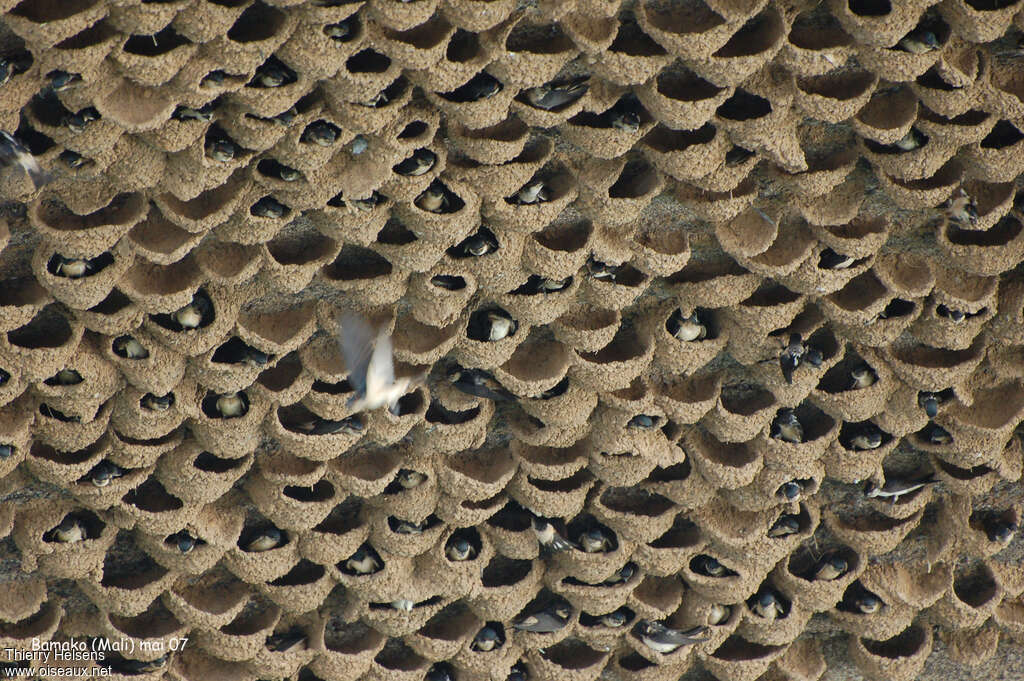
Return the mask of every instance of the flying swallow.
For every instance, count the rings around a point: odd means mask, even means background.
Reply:
[[[97,463],[89,472],[85,477],[96,487],[105,487],[114,479],[125,476],[125,469],[105,459]]]
[[[1006,545],[1011,542],[1016,532],[1019,528],[1018,524],[1000,517],[989,517],[983,524],[989,541]]]
[[[877,375],[873,368],[866,364],[862,364],[853,368],[850,373],[850,380],[848,386],[848,390],[859,390],[873,385],[877,380]]]
[[[478,257],[486,255],[498,250],[499,246],[498,242],[494,234],[490,230],[485,227],[481,227],[475,234],[471,235],[448,251],[453,257],[458,258]]]
[[[534,517],[533,522],[533,528],[537,538],[542,548],[555,552],[568,550],[575,547],[572,543],[560,535],[552,522],[542,517]]]
[[[686,645],[694,645],[705,641],[709,638],[704,635],[709,630],[706,626],[700,625],[685,631],[670,628],[656,621],[640,620],[635,629],[636,633],[642,642],[650,649],[663,654],[668,654]]]
[[[903,51],[918,55],[927,53],[938,49],[940,46],[939,40],[933,31],[919,27],[912,30],[897,42],[896,48]]]
[[[847,560],[838,554],[832,554],[822,558],[811,570],[811,578],[816,581],[832,581],[840,577],[849,571],[849,565]]]
[[[197,546],[206,544],[206,542],[192,534],[186,528],[176,533],[168,536],[165,540],[165,544],[174,545],[182,554],[186,554],[190,552]]]
[[[7,443],[0,443],[0,460],[8,459],[12,457],[16,451],[16,447],[14,445]]]
[[[511,625],[518,630],[536,633],[552,633],[560,630],[567,625],[572,613],[572,608],[565,602],[556,602],[535,613],[516,618]]]
[[[692,342],[702,340],[707,337],[707,331],[706,327],[700,320],[696,311],[693,311],[689,314],[685,314],[681,308],[676,308],[666,322],[666,329],[672,336],[679,340],[686,342]]]
[[[490,626],[484,626],[476,635],[470,645],[471,650],[479,652],[487,652],[500,647],[504,643],[499,631]]]
[[[878,612],[885,604],[878,595],[870,591],[862,585],[859,581],[854,581],[844,594],[843,599],[840,604],[844,608],[852,612],[863,614],[872,614]]]
[[[712,626],[716,626],[724,624],[732,616],[732,606],[728,605],[718,604],[717,603],[710,606],[708,617],[708,624]]]
[[[281,653],[294,652],[307,649],[307,637],[301,630],[293,630],[282,634],[275,634],[266,638],[265,642],[265,646],[269,651]]]
[[[789,443],[798,444],[804,442],[804,435],[802,426],[794,409],[788,408],[779,409],[776,416],[771,423],[770,433],[770,437]]]
[[[918,479],[908,479],[896,477],[886,477],[883,486],[878,486],[873,480],[868,480],[865,485],[864,491],[865,497],[891,499],[894,504],[903,496],[921,489],[927,485],[935,482],[933,475],[929,475]]]
[[[448,213],[451,207],[451,202],[446,189],[441,182],[434,180],[412,203],[422,210],[437,214]]]
[[[323,34],[332,40],[338,43],[348,42],[354,35],[356,29],[354,16],[352,18],[333,24],[324,25],[322,29]]]
[[[446,557],[453,562],[460,562],[472,559],[475,555],[475,550],[470,542],[462,537],[455,537],[449,541],[445,551]]]
[[[946,216],[953,222],[964,224],[973,225],[977,222],[979,215],[976,203],[968,193],[961,187],[955,192],[951,198],[942,204]]]
[[[563,108],[575,102],[585,95],[588,89],[589,76],[584,76],[563,81],[552,81],[539,86],[527,89],[523,93],[527,102],[534,107],[548,111]]]
[[[486,72],[480,72],[464,84],[449,92],[440,94],[444,98],[455,103],[468,103],[488,99],[501,91],[504,87],[502,83]]]
[[[546,202],[551,199],[551,193],[543,180],[538,178],[530,181],[522,187],[511,197],[507,201],[508,203],[522,205],[527,205]]]
[[[734,167],[740,165],[756,154],[754,152],[739,146],[734,146],[725,154],[725,165],[728,167]]]
[[[635,428],[639,430],[653,430],[656,426],[658,417],[645,414],[637,414],[628,421],[626,425],[627,428]]]
[[[438,159],[437,155],[429,149],[425,148],[419,148],[414,151],[412,155],[399,163],[393,166],[393,171],[400,175],[413,177],[420,176],[430,171],[434,166]]]
[[[145,359],[149,357],[149,353],[147,349],[133,337],[126,335],[117,337],[112,343],[112,351],[116,354],[127,359]]]
[[[771,588],[763,587],[748,603],[749,608],[757,615],[762,618],[772,621],[784,617],[785,609],[777,594]]]
[[[300,142],[305,143],[311,143],[323,147],[328,147],[333,145],[337,139],[340,133],[340,129],[336,126],[325,121],[319,120],[308,125],[305,129],[300,138]]]
[[[165,411],[171,408],[175,402],[175,397],[173,393],[168,393],[162,396],[158,396],[151,393],[146,393],[140,400],[140,406],[145,409],[153,411]]]
[[[47,183],[51,178],[49,174],[43,170],[36,159],[29,150],[11,135],[4,131],[0,130],[0,167],[8,165],[16,165],[21,167],[27,174],[37,189]]]
[[[768,530],[767,536],[773,538],[778,538],[788,536],[799,532],[800,528],[799,516],[792,514],[782,514]]]
[[[290,213],[291,209],[286,205],[271,196],[265,196],[260,199],[250,207],[250,214],[256,217],[272,219],[279,219]]]
[[[44,533],[43,537],[44,541],[60,543],[73,543],[89,539],[87,530],[83,522],[78,518],[68,513],[58,525]]]
[[[819,269],[834,270],[846,269],[852,266],[857,260],[851,256],[839,253],[828,247],[821,251],[818,265]]]
[[[874,423],[868,422],[857,427],[849,437],[847,443],[842,443],[848,449],[858,451],[865,451],[875,449],[882,445],[883,437],[883,432]]]
[[[738,573],[726,567],[714,558],[706,554],[701,554],[694,557],[690,563],[690,569],[695,573],[714,578],[723,578],[737,575]]]
[[[95,164],[94,161],[81,155],[74,151],[65,149],[58,155],[58,159],[71,169],[76,169]]]
[[[345,571],[351,574],[358,575],[367,575],[375,573],[382,569],[384,564],[378,553],[368,544],[364,544],[351,556],[344,563]]]
[[[236,145],[232,141],[225,139],[211,138],[206,139],[205,146],[205,152],[206,156],[216,161],[224,163],[231,161],[238,150]]]
[[[775,494],[776,498],[785,503],[791,503],[797,501],[801,496],[804,490],[804,486],[798,481],[792,480],[784,483],[776,490]]]
[[[488,372],[478,369],[465,369],[456,365],[449,370],[448,377],[454,387],[464,393],[496,401],[514,401],[517,397],[505,388]]]
[[[392,414],[397,413],[398,403],[401,397],[409,391],[416,379],[409,377],[395,377],[391,341],[385,329],[374,330],[365,319],[346,312],[341,318],[339,340],[348,373],[348,379],[355,391],[348,404],[349,409],[355,412],[374,409],[386,405]]]
[[[269,527],[261,530],[248,540],[243,547],[243,550],[247,552],[262,552],[271,550],[281,545],[284,540],[284,536],[282,532],[274,527]]]
[[[612,550],[612,543],[610,538],[599,527],[594,527],[582,533],[578,539],[580,550],[586,553],[600,553],[607,552]]]

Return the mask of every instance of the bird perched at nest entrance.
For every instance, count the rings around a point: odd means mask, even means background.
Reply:
[[[635,632],[642,642],[650,649],[663,654],[669,654],[684,646],[697,644],[708,640],[706,634],[708,630],[707,626],[700,625],[686,631],[670,628],[658,622],[642,620],[635,627]]]
[[[348,379],[354,390],[354,395],[349,399],[348,408],[354,412],[374,409],[386,405],[392,414],[398,414],[398,401],[421,379],[410,377],[395,377],[391,339],[384,328],[374,330],[366,320],[351,313],[344,313],[341,318],[339,342],[349,374]]]
[[[783,349],[779,357],[781,373],[788,384],[792,384],[792,377],[797,368],[802,364],[807,364],[814,367],[822,366],[823,358],[821,350],[803,341],[801,334],[795,332],[790,334],[787,345]]]

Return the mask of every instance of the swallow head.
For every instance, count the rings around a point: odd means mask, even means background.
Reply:
[[[926,435],[927,441],[931,444],[940,446],[949,444],[953,442],[953,437],[947,430],[936,424],[932,423],[930,428],[927,429]]]
[[[409,469],[400,469],[397,475],[397,479],[400,485],[404,489],[412,489],[417,487],[425,481],[427,476],[421,472]]]
[[[637,112],[629,110],[622,111],[612,110],[608,115],[608,123],[611,128],[630,134],[634,134],[638,133],[641,123],[639,115]]]
[[[112,349],[115,354],[126,359],[144,359],[149,357],[149,352],[139,341],[132,337],[127,336],[121,336],[115,339],[112,344]]]
[[[706,337],[707,333],[706,327],[701,323],[696,312],[685,312],[680,308],[676,308],[666,323],[666,328],[671,335],[680,341],[691,342],[702,340]]]
[[[849,571],[848,561],[838,554],[834,554],[821,561],[815,569],[813,575],[814,580],[821,581],[833,581]]]
[[[498,341],[515,334],[517,327],[517,323],[505,313],[498,311],[489,311],[486,316],[489,328],[488,333],[488,339],[491,341]]]
[[[243,416],[248,410],[247,400],[244,396],[244,393],[236,392],[220,395],[215,402],[215,408],[222,418],[237,418]]]
[[[997,518],[986,523],[986,534],[991,542],[997,543],[1005,545],[1011,542],[1017,530],[1019,529],[1017,523],[1001,518]]]
[[[326,121],[318,120],[308,125],[305,129],[300,138],[300,142],[325,147],[330,147],[335,143],[340,133],[340,129]]]
[[[598,553],[610,551],[611,543],[609,539],[600,528],[595,527],[584,532],[579,539],[579,543],[582,550],[586,553]]]
[[[657,423],[657,417],[645,414],[637,414],[626,423],[627,427],[642,430],[650,430],[655,428]]]
[[[91,273],[94,269],[93,265],[87,259],[68,258],[55,254],[53,260],[55,275],[71,279],[76,279],[84,277]]]
[[[715,603],[710,606],[708,616],[708,625],[717,626],[723,624],[731,617],[732,611],[732,606]]]
[[[73,543],[82,541],[88,538],[85,526],[78,518],[69,514],[63,518],[59,524],[44,534],[44,540],[49,542],[64,543]]]
[[[474,551],[470,542],[463,537],[458,537],[450,541],[446,550],[446,555],[451,561],[460,562],[468,560],[473,556]]]
[[[219,69],[208,72],[200,81],[199,86],[202,89],[212,89],[222,87],[228,74],[224,71]]]
[[[352,19],[347,20],[332,24],[324,25],[322,31],[324,35],[337,43],[344,43],[349,41],[353,36],[355,29]]]
[[[231,141],[223,139],[215,139],[211,138],[206,142],[205,149],[206,156],[216,161],[224,163],[231,161],[234,157],[236,152],[236,147]]]
[[[801,496],[803,489],[802,485],[796,481],[787,481],[776,490],[776,496],[781,500],[788,502],[796,501]]]
[[[283,536],[280,530],[273,527],[262,530],[249,540],[243,549],[247,552],[262,552],[271,550],[281,545],[283,541]]]
[[[883,605],[882,600],[876,595],[865,590],[862,594],[857,597],[854,604],[855,608],[863,614],[872,614],[879,611]]]
[[[869,387],[875,383],[877,379],[877,375],[870,366],[864,364],[851,369],[851,389],[855,390]]]
[[[501,639],[498,631],[491,626],[485,626],[477,633],[470,647],[477,651],[486,652],[501,646]]]
[[[147,410],[156,411],[166,411],[173,406],[175,400],[173,392],[162,396],[157,396],[152,393],[147,393],[140,399],[140,405]]]
[[[774,538],[787,536],[798,533],[800,529],[800,525],[798,516],[791,514],[784,514],[778,518],[768,531],[768,536]]]
[[[272,219],[280,219],[290,212],[290,208],[271,196],[265,196],[260,199],[250,207],[250,214],[257,217]]]

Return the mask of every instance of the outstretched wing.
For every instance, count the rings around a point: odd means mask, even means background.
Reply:
[[[392,346],[388,334],[383,329],[378,332],[366,371],[366,389],[367,395],[381,395],[383,391],[390,389],[395,380],[392,353]]]
[[[340,348],[344,358],[349,382],[354,389],[357,396],[365,395],[367,388],[367,373],[374,347],[374,334],[372,329],[364,319],[351,313],[344,313],[341,318],[341,326],[339,336]]]
[[[36,188],[40,187],[50,180],[49,174],[44,171],[30,151],[10,134],[0,130],[0,160],[3,164],[20,165],[29,176]]]

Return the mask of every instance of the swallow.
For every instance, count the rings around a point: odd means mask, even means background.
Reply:
[[[249,403],[247,396],[244,392],[232,392],[218,396],[215,403],[215,408],[222,418],[238,418],[245,415],[248,411]]]
[[[990,517],[983,523],[987,538],[992,542],[1007,545],[1011,542],[1016,532],[1019,528],[1018,524],[1000,517]]]
[[[480,72],[468,81],[454,90],[446,93],[440,93],[443,98],[456,103],[469,103],[489,99],[505,88],[501,82],[486,72]]]
[[[527,205],[546,202],[551,199],[551,193],[545,184],[543,180],[538,178],[530,181],[522,187],[511,197],[505,200],[510,204]]]
[[[436,180],[412,202],[420,209],[431,213],[440,214],[448,212],[451,207],[451,201],[443,184]]]
[[[952,221],[958,223],[972,225],[976,224],[979,216],[977,205],[969,194],[962,187],[955,192],[951,198],[942,204],[945,215]]]
[[[947,318],[956,323],[960,323],[969,318],[987,313],[987,308],[983,308],[975,313],[971,313],[956,309],[952,309],[944,304],[939,304],[936,308],[936,314],[941,317]]]
[[[604,553],[612,550],[612,543],[610,537],[598,527],[594,527],[582,533],[578,540],[580,550],[586,553]]]
[[[42,402],[39,407],[39,412],[44,416],[68,423],[81,423],[81,417],[77,415],[68,415]]]
[[[798,444],[804,442],[804,435],[802,426],[795,411],[790,408],[784,408],[778,410],[776,417],[772,421],[770,429],[770,437],[788,443]]]
[[[857,390],[869,387],[877,381],[877,374],[874,369],[866,364],[862,364],[853,368],[850,373],[850,379],[848,383],[848,390]]]
[[[512,295],[534,295],[551,293],[561,291],[571,286],[573,279],[572,275],[563,279],[551,279],[534,274],[528,277],[527,281],[515,289],[509,292]]]
[[[105,487],[114,479],[122,477],[127,473],[125,469],[105,459],[97,463],[89,472],[86,477],[95,487]]]
[[[936,34],[932,31],[919,27],[912,30],[897,42],[896,48],[906,52],[919,55],[933,51],[939,48],[940,44]]]
[[[294,182],[302,179],[303,175],[300,171],[282,164],[275,160],[271,159],[264,159],[258,164],[257,168],[260,173],[266,176],[278,179],[285,182]]]
[[[886,145],[884,148],[889,151],[898,153],[912,151],[922,147],[928,142],[928,137],[912,126],[909,131],[902,138],[891,145]]]
[[[300,142],[310,144],[315,144],[322,147],[330,147],[335,143],[340,133],[340,129],[336,126],[323,120],[318,120],[308,125],[303,132],[300,138]]]
[[[4,460],[8,459],[12,457],[16,451],[16,447],[14,445],[7,443],[0,443],[0,460]]]
[[[45,380],[44,383],[49,386],[70,386],[80,384],[84,380],[81,375],[77,370],[69,368],[63,368],[50,378]]]
[[[718,604],[717,603],[710,606],[708,617],[708,624],[712,626],[718,626],[726,623],[732,614],[732,606],[728,605]]]
[[[417,523],[410,521],[398,519],[389,515],[388,522],[393,532],[397,534],[414,535],[420,535],[426,530],[428,524],[426,520]]]
[[[173,545],[183,554],[189,553],[197,546],[205,544],[206,542],[192,534],[187,530],[182,530],[165,538],[165,544]]]
[[[244,364],[255,367],[264,367],[271,361],[271,355],[249,345],[236,336],[232,336],[229,340],[219,346],[211,356],[211,362],[215,363],[236,364]]]
[[[450,668],[450,666],[443,662],[439,662],[432,665],[427,672],[424,678],[424,681],[455,681],[454,676]]]
[[[351,17],[343,21],[332,24],[324,25],[322,31],[324,35],[339,44],[347,42],[353,38],[356,30],[356,22],[354,17]]]
[[[320,435],[340,433],[351,436],[361,434],[364,429],[364,423],[355,415],[339,420],[330,420],[315,416],[299,423],[285,425],[286,429],[295,432],[308,435]]]
[[[748,606],[752,612],[762,618],[772,621],[784,617],[785,613],[785,609],[781,601],[775,592],[771,588],[764,587],[748,602]]]
[[[265,196],[252,205],[249,212],[252,216],[273,219],[279,219],[291,212],[291,208],[270,196]]]
[[[624,608],[621,608],[610,613],[601,616],[597,619],[601,625],[608,628],[619,628],[627,624],[630,618],[629,611]]]
[[[529,677],[525,665],[521,662],[517,662],[511,669],[505,681],[528,681]]]
[[[499,247],[498,241],[492,232],[487,228],[482,226],[476,233],[468,237],[448,251],[451,256],[458,259],[472,257],[480,257],[495,252]]]
[[[71,169],[76,169],[89,166],[90,165],[94,165],[94,161],[79,154],[73,151],[65,149],[58,155],[58,159]]]
[[[617,276],[622,266],[615,266],[596,260],[592,255],[587,262],[587,270],[591,277],[600,281],[606,281],[614,283]]]
[[[386,88],[371,97],[365,100],[357,102],[355,103],[368,108],[379,108],[385,106],[390,100]]]
[[[448,559],[454,562],[460,562],[470,560],[475,557],[476,551],[470,542],[464,538],[460,537],[456,537],[449,541],[446,547],[445,554]]]
[[[639,101],[634,97],[623,97],[612,108],[601,114],[600,118],[609,127],[630,134],[635,134],[639,132],[641,122],[639,112]]]
[[[367,575],[375,573],[381,570],[384,564],[379,555],[370,545],[364,544],[351,556],[344,562],[345,570],[351,574],[360,575]]]
[[[111,660],[109,666],[118,673],[126,675],[140,675],[152,673],[164,669],[167,665],[169,658],[167,653],[155,659],[147,661],[138,660],[123,658],[118,661]]]
[[[365,319],[346,312],[341,318],[339,341],[348,372],[348,379],[355,392],[348,402],[349,409],[355,412],[374,409],[387,405],[391,414],[397,414],[398,400],[409,391],[415,382],[412,377],[395,377],[391,341],[385,329],[374,330]]]
[[[810,575],[814,581],[834,581],[849,571],[849,565],[847,560],[838,554],[832,554],[821,559],[812,569]]]
[[[781,373],[788,384],[792,384],[792,377],[794,372],[799,366],[806,353],[806,348],[799,333],[790,333],[789,341],[779,357]]]
[[[283,544],[284,536],[282,532],[273,526],[259,531],[244,544],[243,550],[247,552],[263,552],[271,550]]]
[[[60,70],[54,70],[47,74],[48,83],[40,90],[40,95],[45,96],[66,90],[81,83],[83,79],[80,74],[67,72]]]
[[[393,171],[399,175],[413,177],[420,176],[430,171],[434,166],[438,159],[437,155],[429,149],[425,148],[419,148],[414,151],[412,155],[399,163],[393,166]]]
[[[601,586],[612,587],[627,582],[637,573],[637,566],[633,563],[627,563],[609,578],[600,583]]]
[[[546,519],[539,517],[534,517],[533,522],[533,528],[541,547],[550,551],[555,552],[568,550],[575,547],[573,544],[559,534],[553,523]]]
[[[776,490],[775,495],[777,499],[784,503],[791,503],[797,501],[801,496],[804,490],[804,486],[798,481],[792,480],[784,483]]]
[[[480,319],[480,323],[481,329],[477,329],[480,333],[473,334],[489,342],[497,342],[515,334],[519,325],[504,310],[488,310]]]
[[[89,107],[76,113],[69,113],[62,117],[61,124],[68,128],[72,133],[76,134],[82,132],[89,123],[100,119],[100,114],[94,107]]]
[[[152,393],[146,393],[140,400],[140,406],[145,409],[153,411],[166,411],[174,405],[175,401],[175,397],[173,393],[168,393],[162,396],[157,396]]]
[[[933,475],[929,475],[918,479],[909,479],[894,477],[887,477],[882,485],[878,486],[874,481],[868,480],[865,485],[864,491],[865,497],[874,498],[891,499],[893,503],[897,503],[901,497],[912,493],[923,488],[927,485],[935,482]]]
[[[484,626],[476,635],[470,645],[470,649],[477,652],[488,652],[500,647],[504,643],[499,631],[490,626]]]
[[[865,451],[875,449],[882,445],[883,437],[883,433],[874,423],[868,422],[855,429],[853,433],[844,444],[845,448],[856,451]]]
[[[635,428],[639,430],[651,430],[655,428],[657,424],[657,417],[645,414],[637,414],[628,421],[626,425],[627,428]]]
[[[831,247],[827,247],[820,252],[818,267],[819,269],[834,270],[846,269],[852,266],[857,260],[850,256],[836,252]]]
[[[199,89],[212,89],[219,88],[223,86],[228,75],[225,71],[218,69],[209,72],[199,81]]]
[[[9,55],[0,59],[0,87],[7,82],[13,77],[26,71],[32,66],[33,58],[29,52],[20,52],[20,53]]]
[[[563,81],[552,81],[539,86],[527,89],[523,93],[526,101],[533,107],[549,111],[565,108],[578,100],[585,95],[589,87],[589,75]]]
[[[936,393],[928,391],[919,391],[917,400],[918,406],[924,409],[926,414],[930,418],[934,418],[937,414],[940,398]]]
[[[409,613],[412,611],[415,606],[415,602],[408,599],[397,599],[389,603],[393,609]]]
[[[681,308],[676,308],[666,322],[666,329],[673,337],[681,341],[688,342],[693,342],[702,340],[707,337],[707,331],[706,327],[700,320],[696,310],[686,315]]]
[[[87,529],[82,521],[70,514],[65,516],[59,524],[46,532],[43,536],[43,541],[54,543],[73,543],[89,539]]]
[[[402,489],[414,489],[426,481],[427,477],[426,475],[418,471],[403,468],[399,470],[396,476],[396,481]]]
[[[95,273],[96,268],[93,262],[87,259],[67,258],[59,254],[54,253],[48,264],[48,269],[52,271],[56,276],[72,279],[77,279],[85,277]]]
[[[738,146],[734,146],[725,154],[725,163],[726,167],[734,167],[742,164],[748,159],[754,156],[755,152],[749,150]]]
[[[800,530],[799,516],[792,514],[782,514],[768,530],[767,536],[771,538],[779,538],[795,534]]]
[[[34,156],[29,150],[10,134],[0,130],[0,167],[8,165],[16,165],[22,168],[28,175],[33,184],[37,189],[41,187],[51,179],[48,173],[43,170]]]
[[[949,431],[936,424],[929,422],[922,433],[925,439],[931,444],[939,446],[950,444],[953,442],[953,438]]]
[[[517,397],[505,388],[488,372],[478,369],[465,369],[456,365],[449,370],[448,377],[452,385],[461,392],[495,401],[514,401]]]
[[[355,136],[350,143],[349,148],[351,155],[356,156],[360,155],[368,149],[369,145],[369,141],[365,136],[360,134]]]
[[[553,633],[560,630],[566,626],[572,614],[572,608],[565,602],[556,602],[535,613],[516,618],[512,624],[513,628],[522,631],[527,631],[535,633]]]
[[[863,614],[873,614],[879,611],[885,604],[879,596],[865,588],[859,581],[854,581],[845,593],[841,604],[843,608],[852,612]]]
[[[294,74],[285,66],[282,63],[274,61],[267,61],[257,69],[252,79],[247,85],[250,87],[269,88],[273,88],[282,86],[289,82],[293,82],[296,78]]]
[[[237,152],[237,146],[231,141],[226,139],[208,138],[205,143],[205,155],[213,160],[224,163],[231,161]]]
[[[692,559],[690,563],[690,567],[693,572],[702,575],[715,578],[723,578],[737,575],[738,573],[726,567],[714,558],[706,554],[700,554]]]
[[[294,630],[281,634],[276,634],[266,637],[265,646],[269,651],[281,653],[294,652],[307,649],[307,637],[302,631]]]
[[[709,630],[706,626],[700,625],[684,631],[670,628],[656,621],[641,620],[634,630],[642,642],[650,649],[663,654],[669,654],[686,645],[694,645],[708,640],[708,637],[703,635]]]
[[[137,340],[129,335],[124,335],[115,339],[112,344],[112,349],[115,354],[126,359],[145,359],[149,357],[149,351]]]

